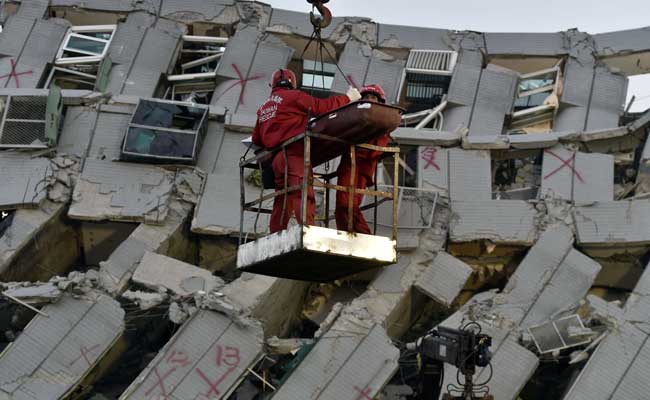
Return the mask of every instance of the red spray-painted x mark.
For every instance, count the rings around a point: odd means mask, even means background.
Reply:
[[[10,59],[11,65],[11,73],[0,76],[0,80],[8,77],[8,82],[10,81],[12,77],[15,79],[17,88],[20,88],[20,85],[19,76],[28,74],[32,74],[32,70],[29,70],[21,72],[17,72],[16,69],[16,63],[14,59]]]
[[[239,98],[239,104],[244,105],[244,95],[247,82],[252,80],[256,80],[262,78],[262,76],[258,75],[247,78],[246,79],[236,64],[233,63],[232,66],[238,76],[238,81],[232,84],[232,85],[225,89],[223,93],[227,92],[234,87],[240,85],[242,87]]]
[[[205,395],[208,399],[214,391],[215,396],[217,396],[220,394],[218,387],[227,377],[231,373],[237,368],[235,367],[231,367],[220,377],[213,383],[210,380],[204,372],[199,368],[194,369],[200,377],[207,383],[209,387],[209,391]]]
[[[80,349],[80,354],[76,359],[72,360],[69,364],[70,367],[79,361],[79,360],[84,359],[88,365],[89,366],[93,365],[92,364],[88,357],[88,354],[98,347],[99,347],[99,343],[95,345],[88,348],[85,346],[81,346]]]
[[[425,166],[424,164],[424,169],[428,169],[429,167],[433,167],[440,172],[440,168],[438,164],[436,163],[437,149],[433,147],[429,146],[427,146],[423,151],[421,155],[422,160],[426,162]]]
[[[165,387],[165,380],[177,369],[174,367],[169,370],[161,377],[158,370],[158,367],[156,366],[153,371],[156,377],[156,384],[149,389],[144,395],[148,396],[158,387],[160,387],[163,398],[167,398],[167,395]]]
[[[357,400],[373,400],[371,396],[370,397],[371,392],[371,388],[368,388],[364,390],[360,389],[358,386],[354,386],[354,390],[360,394],[354,399]]]
[[[567,167],[571,170],[573,175],[580,181],[578,182],[585,183],[579,172],[574,168],[573,163],[576,157],[576,153],[573,153],[572,156],[567,159],[566,160],[556,154],[550,150],[545,150],[546,153],[560,160],[562,164],[557,168],[544,176],[544,181],[550,177],[566,167]]]

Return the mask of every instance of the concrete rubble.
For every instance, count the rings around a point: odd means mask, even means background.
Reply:
[[[487,384],[497,399],[642,399],[650,390],[647,376],[650,230],[650,110],[631,113],[625,102],[630,77],[650,73],[650,28],[591,34],[575,29],[551,33],[482,32],[393,25],[365,18],[337,15],[321,33],[327,50],[322,61],[314,50],[303,51],[313,32],[308,13],[278,9],[264,3],[238,0],[188,1],[10,0],[0,4],[0,399],[118,398],[277,399],[414,399],[420,389],[416,359],[403,346],[437,326],[459,328],[474,320],[493,338],[492,378]],[[260,173],[246,169],[241,189],[238,164],[247,149],[243,144],[255,125],[257,108],[269,96],[268,78],[279,67],[295,71],[302,89],[319,95],[344,94],[351,80],[356,86],[378,83],[386,90],[387,102],[406,109],[402,124],[391,136],[400,149],[397,264],[332,282],[316,284],[239,272],[235,267],[239,234],[245,242],[268,233],[268,213],[246,213],[240,221],[240,192],[250,201],[260,196]],[[543,352],[544,330],[569,320],[580,322],[563,331],[574,343]],[[378,236],[391,235],[392,203],[380,203],[376,217]],[[392,159],[385,159],[378,172],[379,189],[392,185]],[[183,134],[188,143],[158,148],[160,134]],[[447,365],[446,383],[453,383],[457,371]],[[488,378],[488,369],[477,372],[478,383]],[[363,214],[373,223],[376,216],[371,208]]]

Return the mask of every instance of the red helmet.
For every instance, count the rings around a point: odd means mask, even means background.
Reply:
[[[295,75],[292,70],[286,69],[280,69],[273,73],[272,81],[272,85],[271,83],[272,88],[279,87],[286,87],[294,89],[298,88],[297,87],[297,80]]]
[[[360,92],[362,96],[366,94],[372,94],[376,95],[381,103],[385,103],[386,101],[385,94],[384,90],[378,85],[372,84],[371,85],[367,85],[362,88]]]

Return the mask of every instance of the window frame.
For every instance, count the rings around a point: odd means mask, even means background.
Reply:
[[[91,63],[100,62],[105,57],[107,53],[116,31],[117,25],[89,25],[85,26],[74,26],[70,27],[58,51],[54,65],[65,65],[83,63]],[[94,53],[69,47],[69,43],[72,38],[77,38],[96,42],[103,43],[104,47],[101,53]],[[110,39],[102,39],[80,34],[80,32],[87,32],[110,33]],[[72,57],[68,56],[64,56],[64,52],[70,52],[86,55]]]
[[[333,86],[336,74],[336,65],[333,63],[317,61],[316,60],[304,59],[302,64],[301,79],[301,89],[324,91],[331,91]],[[305,85],[305,75],[310,75],[313,77],[311,81],[313,85]],[[306,67],[307,62],[314,64],[312,66]],[[329,81],[329,85],[325,84]],[[315,85],[317,82],[319,85]],[[320,85],[322,83],[322,88]]]

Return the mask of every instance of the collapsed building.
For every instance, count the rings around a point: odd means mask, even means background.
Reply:
[[[649,340],[650,226],[650,112],[631,113],[625,103],[629,76],[650,73],[650,28],[591,35],[576,29],[553,33],[487,33],[389,25],[365,18],[336,16],[322,34],[327,51],[324,61],[305,48],[313,31],[308,14],[273,8],[265,3],[234,0],[132,1],[23,0],[0,3],[0,168],[0,288],[0,399],[86,398],[99,399],[413,399],[419,384],[415,358],[402,345],[437,326],[458,327],[473,320],[494,338],[492,371],[479,370],[479,381],[491,374],[490,391],[498,399],[642,399],[650,389],[647,377]],[[240,204],[239,161],[256,120],[256,108],[268,97],[270,73],[281,66],[295,71],[302,89],[319,96],[345,92],[349,83],[382,85],[390,102],[407,110],[392,138],[400,148],[398,264],[324,285],[239,272],[235,266]],[[241,233],[255,238],[267,232],[268,215],[246,215]],[[391,207],[383,204],[366,218],[378,225],[377,234],[388,234]],[[251,197],[260,196],[259,176],[246,175],[243,190]],[[380,174],[380,184],[393,185],[390,174]],[[445,380],[452,382],[457,373],[449,366]]]

